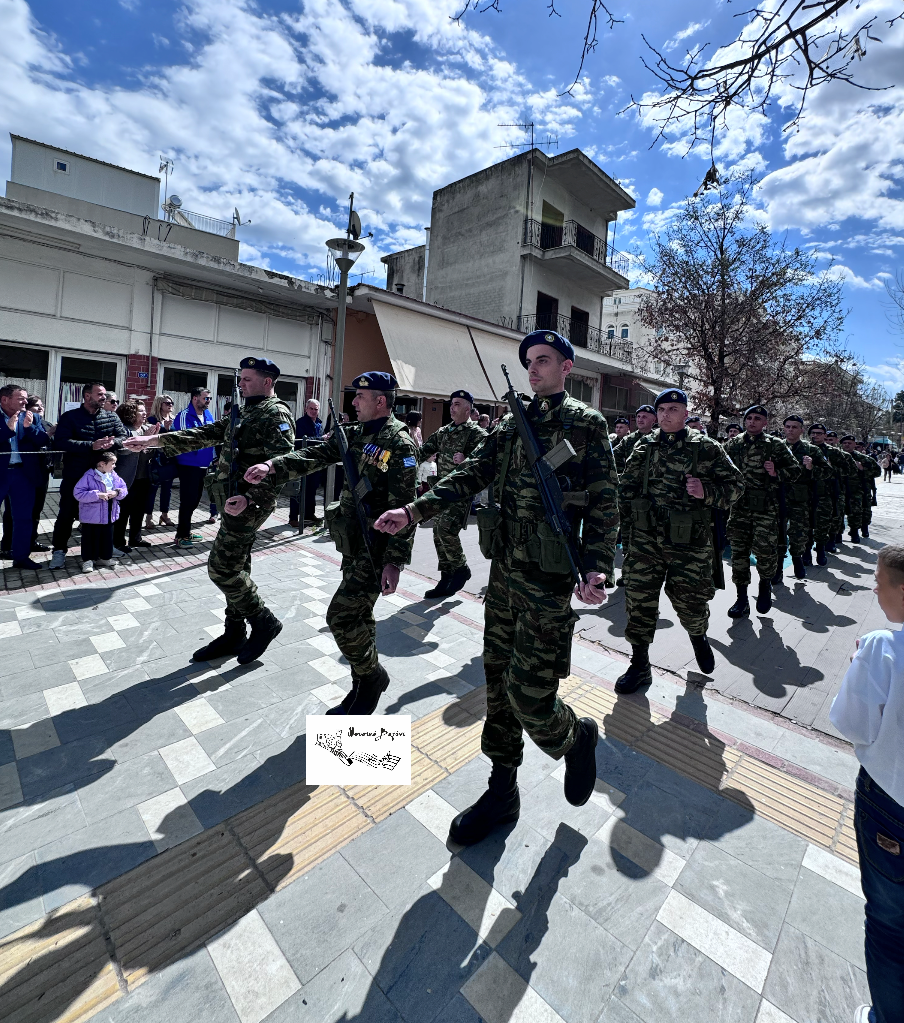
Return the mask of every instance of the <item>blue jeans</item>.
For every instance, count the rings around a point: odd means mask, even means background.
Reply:
[[[36,487],[26,476],[23,466],[9,466],[2,474],[0,481],[0,506],[4,499],[8,498],[13,517],[12,540],[12,557],[16,562],[29,560],[34,529],[33,515]]]
[[[904,808],[888,795],[861,766],[856,785],[855,808],[855,825],[860,862],[862,886],[866,901],[865,954],[868,980],[877,1023],[900,1023],[904,1018]]]

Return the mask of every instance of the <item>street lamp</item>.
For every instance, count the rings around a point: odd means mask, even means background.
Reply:
[[[357,259],[365,249],[364,244],[357,240],[361,232],[360,220],[353,207],[354,193],[350,194],[349,219],[345,237],[331,239],[325,242],[340,271],[337,318],[331,395],[337,417],[341,417],[343,389],[342,378],[348,281],[348,274]],[[326,487],[324,496],[325,506],[331,502],[333,498],[335,475],[335,466],[330,466],[327,471]],[[333,426],[334,430],[339,423],[334,422]]]
[[[678,374],[679,380],[679,389],[684,390],[684,378],[689,373],[691,368],[689,364],[673,365],[674,371]]]

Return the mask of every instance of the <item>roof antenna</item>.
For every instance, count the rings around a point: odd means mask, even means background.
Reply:
[[[526,123],[504,124],[498,124],[499,127],[513,127],[518,128],[526,132],[529,128],[530,134],[530,143],[525,142],[514,144],[506,144],[494,148],[513,148],[521,150],[527,147],[531,150],[535,147],[534,122]],[[539,143],[543,148],[558,147],[559,143],[558,136],[552,136],[547,134],[546,140]]]
[[[174,172],[174,161],[161,155],[160,158],[160,164],[158,169],[158,173],[165,172],[165,186],[164,207],[167,203],[168,197],[168,178],[169,174]]]

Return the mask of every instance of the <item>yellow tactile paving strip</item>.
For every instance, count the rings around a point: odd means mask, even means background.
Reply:
[[[173,848],[0,941],[0,1020],[4,1023],[81,1023],[133,989],[154,972],[188,954],[343,846],[474,758],[479,752],[485,697],[481,688],[414,723],[411,786],[315,787],[300,783]],[[587,681],[571,675],[560,688],[578,714],[595,716],[606,733],[712,790],[753,807],[758,814],[852,862],[856,862],[851,804],[731,747],[712,734],[694,730]]]

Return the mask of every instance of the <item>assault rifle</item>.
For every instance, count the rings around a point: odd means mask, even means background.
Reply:
[[[526,456],[542,501],[546,522],[565,547],[573,577],[577,583],[586,583],[587,579],[578,550],[572,535],[572,524],[564,510],[564,495],[555,471],[577,453],[568,440],[562,440],[546,454],[543,449],[526,415],[523,404],[510,379],[506,366],[501,365],[509,390],[503,397],[509,405]]]
[[[238,483],[242,475],[238,468],[239,447],[237,437],[237,432],[240,421],[240,394],[238,382],[238,370],[234,370],[234,384],[230,414],[229,432],[230,440],[230,473],[226,496],[228,498],[238,495]]]
[[[373,489],[369,480],[359,475],[358,468],[348,446],[347,438],[341,421],[330,397],[329,408],[345,474],[346,483],[352,495],[360,531],[372,567],[379,580],[380,575],[377,571],[373,555],[373,548],[366,509],[363,502],[367,494]]]

